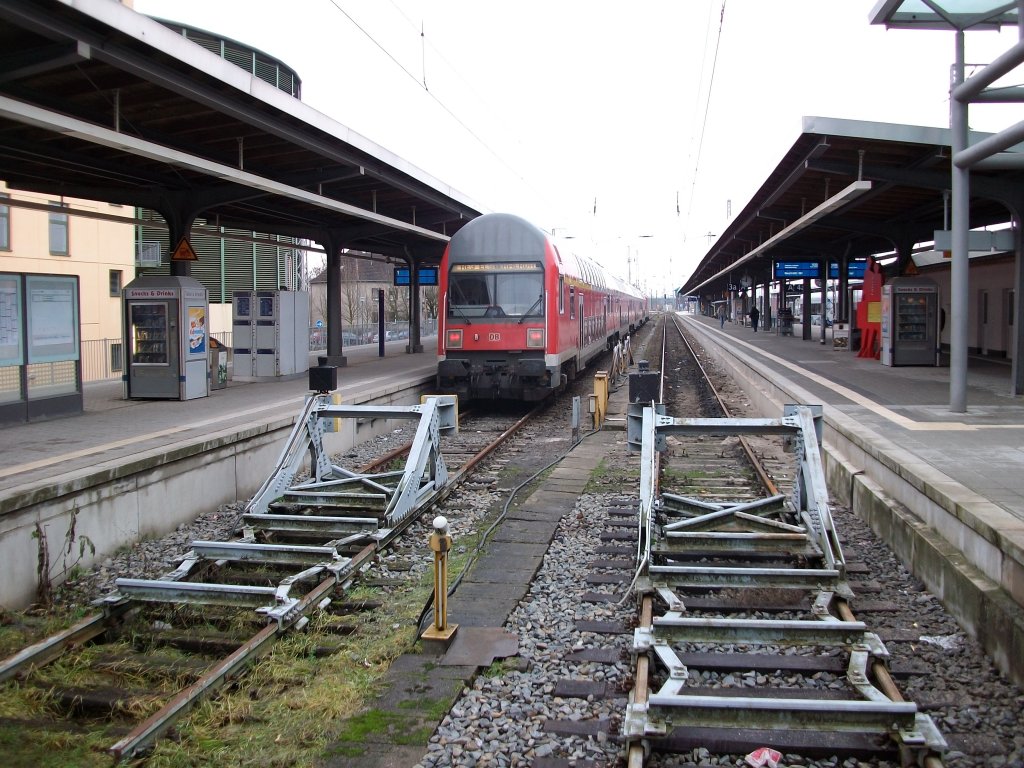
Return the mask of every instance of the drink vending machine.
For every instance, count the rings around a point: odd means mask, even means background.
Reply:
[[[209,309],[207,289],[197,280],[182,276],[142,275],[123,288],[124,308],[124,344],[127,351],[126,370],[123,377],[126,399],[172,399],[187,400],[209,395],[208,325]]]
[[[306,376],[309,366],[309,294],[302,291],[262,291],[234,291],[232,300],[233,348],[234,364],[232,378],[238,380],[254,380]]]
[[[880,361],[883,365],[894,366],[906,365],[937,366],[939,362],[939,295],[937,283],[929,278],[908,276],[895,278],[882,286],[881,309],[881,346]]]

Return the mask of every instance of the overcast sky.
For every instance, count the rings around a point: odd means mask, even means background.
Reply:
[[[887,30],[867,24],[875,0],[639,0],[629,3],[600,0],[268,0],[134,0],[136,11],[177,21],[242,41],[282,60],[302,78],[304,102],[460,191],[485,209],[515,213],[558,235],[569,235],[612,270],[658,292],[680,286],[732,215],[738,214],[799,135],[803,115],[947,127],[949,68],[954,53],[952,32]],[[1014,45],[1016,31],[967,33],[967,62],[983,64]],[[1000,130],[1021,119],[1013,106],[971,107],[971,126],[978,130]]]

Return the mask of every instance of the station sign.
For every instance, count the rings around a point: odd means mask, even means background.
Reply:
[[[852,261],[847,263],[847,276],[851,279],[863,279],[866,269],[867,261]],[[832,279],[838,279],[839,275],[839,265],[835,262],[830,263],[829,277]]]
[[[417,269],[418,284],[421,286],[438,286],[438,278],[439,268],[435,266],[433,267],[421,267]],[[406,287],[411,285],[411,272],[409,268],[396,267],[394,271],[394,276],[393,285]]]
[[[820,263],[815,261],[774,261],[773,266],[773,279],[820,279]],[[847,276],[851,279],[862,279],[866,269],[866,261],[852,261],[847,263]],[[837,262],[829,262],[829,279],[839,279],[839,266]]]
[[[776,279],[811,279],[820,277],[819,262],[813,261],[775,261],[773,264],[773,277]]]

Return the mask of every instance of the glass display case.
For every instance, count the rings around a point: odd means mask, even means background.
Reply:
[[[928,335],[929,296],[925,295],[920,295],[896,293],[894,297],[894,316],[893,325],[897,343],[904,341],[927,341]]]
[[[168,308],[166,302],[149,303],[137,302],[129,305],[130,313],[131,365],[169,365],[168,346],[169,333],[168,320]]]

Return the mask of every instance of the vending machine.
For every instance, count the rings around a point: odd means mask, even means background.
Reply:
[[[937,283],[929,278],[917,277],[899,277],[882,286],[881,346],[880,360],[884,365],[895,366],[907,365],[934,366],[939,365],[939,295]]]
[[[172,399],[187,400],[209,395],[208,324],[209,309],[207,289],[194,278],[179,276],[143,275],[135,279],[124,288],[124,347],[127,351],[126,369],[123,376],[126,399]]]
[[[250,380],[254,375],[254,365],[255,361],[254,346],[253,304],[254,292],[250,291],[234,291],[232,295],[232,345],[233,369],[232,378],[236,380]]]
[[[233,347],[234,363],[233,378],[237,380],[265,380],[277,378],[306,376],[309,366],[309,294],[301,291],[236,291],[233,295]]]

